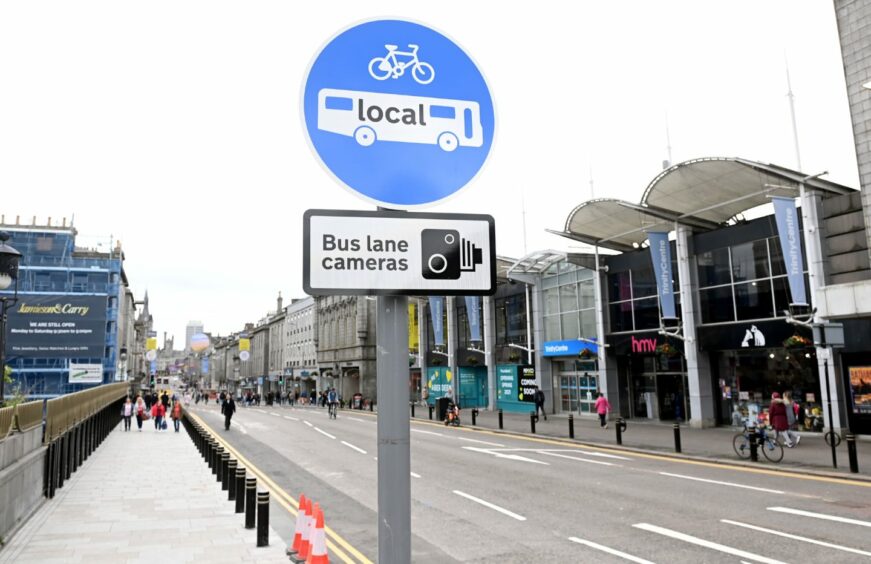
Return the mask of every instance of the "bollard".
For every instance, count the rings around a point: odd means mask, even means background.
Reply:
[[[370,412],[374,412],[374,402],[370,401],[369,406],[369,410]]]
[[[221,467],[221,477],[222,491],[227,491],[229,486],[229,477],[228,472],[230,455],[227,451],[222,454]]]
[[[754,462],[758,462],[758,449],[757,451],[758,443],[758,435],[755,427],[748,430],[750,451],[750,459]]]
[[[252,529],[255,527],[255,523],[256,485],[256,478],[246,478],[245,495],[245,529]]]
[[[535,425],[538,418],[536,412],[530,412],[530,418],[531,434],[535,434],[536,430],[535,429]]]
[[[575,436],[574,431],[574,426],[573,415],[571,412],[568,416],[569,436],[572,440]]]
[[[477,408],[474,408],[471,410],[472,424],[474,427],[476,424],[476,420],[478,413],[479,412]]]
[[[615,422],[616,440],[616,444],[618,445],[622,445],[622,432],[623,428],[620,424],[620,419],[618,418]]]
[[[236,503],[235,508],[235,513],[239,514],[244,512],[244,505],[245,497],[244,499],[246,476],[246,469],[243,467],[237,467],[235,477],[235,499]]]
[[[214,468],[213,467],[214,461],[213,453],[214,455],[215,444],[213,440],[209,438],[206,444],[206,451],[205,458],[206,456],[206,461],[210,469]]]
[[[222,467],[221,465],[224,452],[223,446],[218,446],[216,453],[214,473],[217,482],[222,482]]]
[[[261,547],[268,546],[269,526],[269,491],[257,492],[257,547]]]
[[[430,405],[428,407],[429,415],[429,419],[432,420],[433,418],[433,414],[434,406]]]
[[[498,409],[498,425],[500,430],[503,429],[503,411],[500,407],[500,409]]]
[[[415,404],[412,400],[412,402],[410,402],[411,416],[413,419],[415,416]]]
[[[228,460],[227,472],[226,477],[227,477],[226,488],[225,488],[228,492],[228,501],[235,501],[235,488],[236,482],[237,460]]]
[[[682,451],[681,446],[680,427],[679,423],[674,423],[673,428],[674,435],[675,453],[681,453]]]
[[[856,445],[856,440],[855,435],[851,433],[847,433],[845,438],[847,446],[849,461],[850,473],[858,473],[858,463]]]

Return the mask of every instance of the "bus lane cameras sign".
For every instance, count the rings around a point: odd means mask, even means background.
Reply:
[[[469,56],[455,43],[440,33],[418,23],[392,19],[365,22],[343,31],[326,44],[313,60],[304,84],[302,106],[304,128],[311,146],[320,161],[340,183],[368,202],[390,209],[413,209],[441,202],[467,185],[478,173],[489,155],[495,132],[494,110],[489,90],[481,73]]]
[[[308,210],[304,216],[304,290],[310,295],[340,294],[491,295],[495,290],[495,234],[493,217],[486,215],[372,211]]]

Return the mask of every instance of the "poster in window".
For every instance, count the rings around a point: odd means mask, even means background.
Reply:
[[[853,410],[854,414],[871,414],[871,366],[858,366],[849,368],[849,372],[850,384],[853,401]]]

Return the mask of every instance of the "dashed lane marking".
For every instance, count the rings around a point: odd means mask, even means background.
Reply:
[[[665,528],[645,523],[631,525],[636,528],[661,535],[706,548],[759,562],[766,564],[785,564],[784,562],[766,557],[742,550],[717,543]]]
[[[367,451],[364,450],[352,444],[345,441],[341,441],[342,444],[362,454],[367,454]]]
[[[659,472],[660,475],[677,478],[714,484],[757,491],[781,495],[786,493],[783,491],[758,487],[735,483],[708,479],[678,474],[663,472]]]
[[[753,530],[804,542],[865,556],[871,556],[871,552],[866,551],[813,539],[784,532],[726,519],[721,519],[721,522]]]
[[[653,562],[631,555],[591,541],[574,537],[568,537],[570,541],[587,546],[630,561],[639,564],[654,564]]]
[[[314,427],[314,430],[331,439],[335,440],[336,438],[335,436],[317,427]]]
[[[453,490],[453,493],[496,511],[520,521],[526,521],[526,517],[518,514],[492,503],[458,490]]]
[[[871,522],[837,516],[828,515],[819,513],[783,507],[768,507],[767,510],[778,512],[826,520],[834,521],[849,524],[867,527],[871,527]]]

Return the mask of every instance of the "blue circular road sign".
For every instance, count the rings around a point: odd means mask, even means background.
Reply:
[[[483,166],[492,146],[495,124],[493,104],[486,82],[475,64],[463,50],[447,37],[423,25],[403,20],[376,20],[355,26],[334,37],[315,58],[306,78],[302,103],[306,133],[318,158],[341,183],[366,200],[384,207],[406,209],[437,203],[454,194],[468,184]]]

